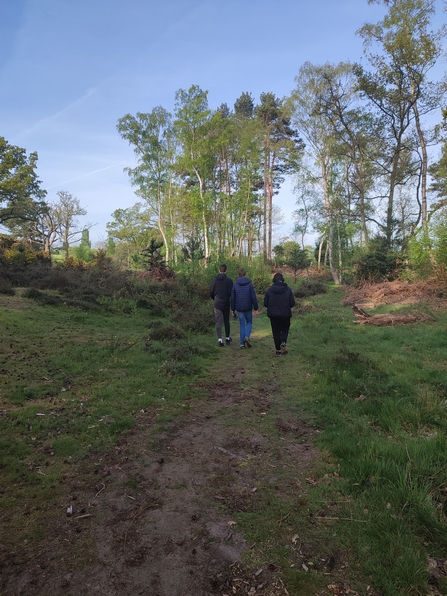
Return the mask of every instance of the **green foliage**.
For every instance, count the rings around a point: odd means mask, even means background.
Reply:
[[[75,248],[75,251],[76,259],[85,263],[87,263],[91,262],[93,258],[94,252],[90,247],[84,244],[81,244]]]
[[[198,263],[204,259],[204,252],[202,246],[202,239],[197,237],[188,236],[184,244],[181,248],[184,262],[189,262]]]
[[[397,278],[404,267],[403,255],[394,249],[389,248],[387,238],[378,236],[370,241],[367,248],[354,260],[355,276],[358,281],[381,281],[386,280],[390,281]]]
[[[422,230],[408,241],[408,249],[411,268],[418,277],[425,278],[429,277],[433,275],[441,279],[446,277],[447,267],[447,210],[444,208],[432,218],[427,229]]]
[[[408,248],[409,261],[412,271],[420,278],[425,278],[430,277],[433,273],[433,266],[431,246],[431,242],[429,238],[426,234],[420,234],[422,235],[414,236],[409,239],[407,244]]]
[[[284,244],[284,264],[291,268],[294,274],[294,282],[296,282],[297,275],[299,271],[306,269],[310,266],[311,260],[306,250],[301,248],[298,243],[290,241]]]
[[[0,263],[10,268],[21,268],[39,264],[46,265],[51,263],[51,257],[45,252],[41,250],[37,250],[29,244],[21,242],[14,242],[6,246],[4,243],[2,248],[0,245]]]
[[[27,157],[25,149],[9,144],[4,137],[0,137],[0,223],[6,223],[12,220],[30,220],[45,212],[47,208],[44,202],[46,193],[41,187],[41,182],[38,178],[36,172],[38,156],[36,152],[31,153]]]

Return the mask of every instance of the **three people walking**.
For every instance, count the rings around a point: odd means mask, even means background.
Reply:
[[[258,315],[258,304],[255,289],[250,279],[246,275],[245,269],[241,268],[238,271],[238,277],[234,283],[231,294],[231,310],[233,314],[237,311],[240,327],[240,348],[251,347],[250,335],[252,328],[252,311],[254,308],[254,314]]]
[[[253,320],[253,314],[258,315],[258,304],[255,289],[244,268],[238,269],[238,277],[234,283],[226,274],[227,267],[224,263],[219,266],[219,273],[212,281],[210,285],[210,296],[214,302],[215,321],[219,347],[225,347],[222,333],[223,327],[225,331],[225,343],[230,344],[232,340],[230,333],[230,308],[234,317],[237,312],[240,329],[240,348],[252,347],[250,338]],[[285,282],[282,273],[278,272],[273,276],[273,283],[267,290],[264,297],[264,305],[267,309],[267,315],[270,321],[275,348],[277,356],[288,354],[287,342],[292,314],[292,309],[295,305],[295,300],[292,290]]]

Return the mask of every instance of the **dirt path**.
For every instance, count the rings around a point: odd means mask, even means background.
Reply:
[[[216,594],[282,595],[288,593],[281,580],[276,562],[248,563],[257,545],[247,543],[233,519],[233,513],[256,510],[257,500],[267,485],[288,495],[305,492],[306,478],[320,457],[313,445],[314,428],[311,423],[279,416],[275,423],[281,438],[261,431],[261,420],[273,403],[273,387],[259,387],[248,390],[241,385],[244,375],[236,351],[232,351],[232,381],[206,384],[209,396],[207,400],[188,399],[184,415],[157,430],[154,412],[141,412],[137,426],[119,447],[97,461],[87,462],[65,475],[66,500],[53,519],[48,519],[48,533],[39,540],[37,552],[25,551],[12,555],[3,574],[2,595],[26,596],[93,595],[202,596]],[[293,470],[294,486],[278,474],[278,456],[282,466]],[[229,423],[235,417],[246,425],[247,432],[242,433]],[[60,518],[65,507],[72,507],[71,516]]]

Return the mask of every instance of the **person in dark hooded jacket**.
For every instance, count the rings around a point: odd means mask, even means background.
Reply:
[[[287,354],[287,342],[292,314],[291,308],[295,305],[295,301],[293,293],[290,287],[284,281],[284,276],[279,272],[273,276],[273,285],[268,288],[264,298],[264,305],[267,309],[267,315],[270,319],[273,337],[276,351],[276,355]]]
[[[227,346],[231,343],[229,315],[230,311],[230,300],[233,283],[231,279],[226,275],[227,267],[225,264],[221,264],[219,268],[219,274],[212,281],[210,285],[210,297],[214,302],[214,309],[216,328],[218,339],[218,347],[224,347],[222,336],[222,327],[225,326],[226,342]]]
[[[231,309],[233,313],[237,312],[240,325],[240,348],[251,347],[250,335],[252,328],[252,307],[254,310],[254,314],[258,315],[258,304],[255,290],[253,285],[249,278],[247,278],[245,269],[241,268],[237,271],[239,276],[234,283],[231,295]]]

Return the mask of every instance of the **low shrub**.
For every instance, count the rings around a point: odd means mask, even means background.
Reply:
[[[293,293],[296,298],[304,298],[317,295],[322,294],[327,292],[327,287],[324,283],[317,281],[308,282],[302,283],[299,287],[295,289]]]
[[[75,299],[70,299],[68,298],[60,301],[70,307],[85,311],[100,311],[100,305],[96,303],[88,301]]]
[[[62,304],[64,301],[62,297],[57,294],[50,294],[39,290],[36,288],[32,287],[27,289],[22,293],[22,297],[35,300],[44,305],[56,306]]]
[[[32,299],[39,299],[42,297],[43,293],[39,290],[33,287],[31,287],[27,289],[22,293],[22,297]]]
[[[15,294],[15,290],[10,281],[5,279],[0,278],[0,294],[7,295],[11,295],[11,296]]]
[[[372,282],[391,281],[398,278],[400,273],[404,268],[404,258],[402,254],[388,246],[386,238],[381,237],[377,237],[371,240],[367,248],[355,259],[354,264],[355,277],[357,281],[368,281]]]
[[[169,324],[162,324],[154,327],[152,326],[149,331],[150,339],[157,341],[163,341],[175,339],[185,339],[186,335],[182,329],[175,325]]]
[[[184,342],[180,342],[171,349],[169,356],[172,361],[187,361],[190,359],[191,355],[203,353],[204,350],[200,348],[200,347],[189,342]]]
[[[212,304],[210,299],[209,302],[202,302],[198,300],[189,302],[186,308],[173,310],[172,320],[188,330],[204,334],[208,332],[209,328],[215,324],[214,317],[212,313]]]
[[[173,377],[173,376],[186,375],[190,376],[193,375],[197,375],[201,372],[201,368],[196,364],[189,362],[178,362],[169,360],[162,363],[161,371],[166,375]]]
[[[258,294],[264,295],[268,288],[271,284],[271,276],[263,275],[257,275],[253,277],[252,276],[251,280],[255,289],[257,295]]]

